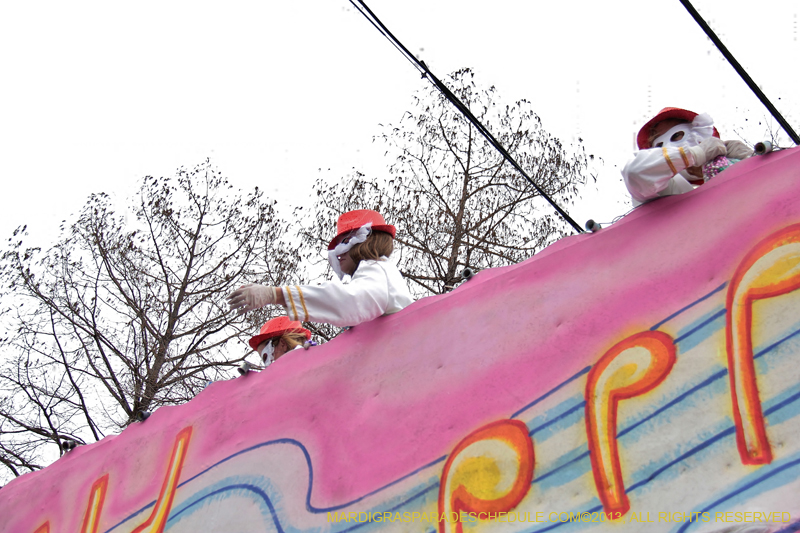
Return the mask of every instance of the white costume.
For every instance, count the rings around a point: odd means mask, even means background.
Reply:
[[[633,159],[628,162],[622,171],[625,184],[632,198],[635,207],[651,199],[658,197],[685,193],[693,190],[693,186],[688,182],[689,174],[685,169],[696,165],[694,157],[691,150],[687,150],[682,147],[661,147],[642,150],[636,153]]]
[[[731,164],[752,155],[752,150],[739,141],[727,141],[723,142],[713,138],[715,131],[712,118],[706,113],[696,115],[691,112],[674,108],[665,108],[658,116],[640,130],[638,138],[638,145],[643,148],[626,165],[622,171],[623,178],[635,206],[658,197],[685,193],[695,189],[689,181],[697,181],[699,177],[689,174],[687,169],[691,167],[703,167],[703,181],[706,181]],[[680,122],[653,139],[645,143],[642,137],[650,124],[659,124],[652,122],[662,116],[665,120],[671,117],[662,114],[670,110],[679,112],[685,119],[694,114],[691,122]]]
[[[277,287],[257,285],[245,285],[229,294],[227,298],[231,310],[237,310],[240,314],[272,304],[280,303],[285,306],[291,321],[308,321],[329,323],[339,327],[355,326],[383,315],[397,312],[413,302],[405,282],[396,266],[385,257],[375,260],[361,260],[348,282],[342,282],[344,275],[340,261],[355,245],[366,242],[373,232],[383,232],[395,238],[396,229],[387,223],[377,211],[365,209],[350,211],[341,215],[337,221],[337,234],[328,246],[328,259],[338,279],[315,286],[283,286],[280,291]],[[258,342],[274,330],[286,330],[286,324],[271,326],[271,322],[280,321],[280,317],[265,324],[260,335],[252,338],[250,344],[255,350]],[[306,330],[302,330],[310,340],[311,334]],[[354,267],[350,257],[348,269]]]
[[[380,260],[362,260],[349,282],[343,282],[335,279],[316,286],[283,286],[282,290],[286,304],[288,316],[293,320],[329,323],[339,327],[354,326],[381,316],[397,312],[413,302],[405,282],[396,266],[383,256]]]
[[[702,141],[712,137],[714,130],[712,117],[704,113],[695,116],[691,123],[679,123],[652,140],[652,147],[637,152],[632,160],[628,162],[622,171],[626,186],[632,197],[635,206],[657,197],[684,193],[694,190],[689,181],[698,179],[689,174],[685,169],[705,164],[704,151],[698,148]],[[680,138],[673,141],[673,135],[680,133]]]
[[[691,191],[694,187],[689,183],[689,179],[697,180],[697,176],[691,176],[685,168],[697,166],[698,147],[686,149],[682,147],[665,146],[660,148],[644,149],[635,154],[634,158],[628,162],[622,171],[626,187],[631,195],[635,207],[653,198],[685,193]],[[739,141],[724,141],[726,155],[730,163],[745,159],[753,155],[753,149]]]

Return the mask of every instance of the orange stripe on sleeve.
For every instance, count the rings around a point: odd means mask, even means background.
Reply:
[[[309,319],[309,317],[302,290],[300,286],[295,286],[297,290],[303,310],[304,314],[304,319],[303,317],[302,321],[305,321]]]
[[[294,297],[291,293],[291,288],[288,286],[285,287],[285,292],[288,296],[288,301],[291,307],[291,312],[293,316],[291,318],[294,320],[298,320],[297,310],[294,301]]]
[[[688,159],[688,157],[683,147],[679,147],[679,151],[682,159],[687,169],[691,166],[691,165]]]
[[[673,174],[677,174],[678,172],[671,160],[668,154],[667,148],[666,147],[662,147],[663,156],[668,164],[670,169],[673,173]]]

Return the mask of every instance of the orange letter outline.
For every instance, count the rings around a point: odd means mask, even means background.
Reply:
[[[747,254],[735,271],[727,293],[726,346],[737,447],[743,464],[752,465],[769,464],[772,460],[772,450],[766,434],[753,357],[752,334],[752,306],[755,301],[785,294],[800,288],[800,224],[795,224],[778,231],[760,242]]]
[[[626,338],[609,349],[590,370],[587,379],[585,420],[593,474],[598,495],[609,518],[615,513],[625,514],[631,507],[624,487],[617,443],[617,413],[619,401],[646,393],[661,383],[671,371],[676,359],[676,349],[670,336],[660,331],[645,331]]]
[[[160,493],[149,518],[131,533],[162,533],[166,524],[169,515],[185,457],[192,432],[192,426],[182,429],[176,437],[166,475]]]
[[[90,496],[80,533],[96,533],[99,525],[99,518],[101,514],[106,494],[109,477],[109,474],[106,474],[94,482],[90,490]]]
[[[486,425],[469,434],[453,449],[444,466],[440,482],[438,505],[439,516],[450,516],[451,512],[461,517],[461,512],[474,513],[491,512],[495,513],[509,511],[518,505],[531,488],[535,463],[533,444],[525,424],[517,420],[501,420]],[[461,520],[450,522],[446,520],[439,523],[439,533],[445,533],[448,527],[458,533],[464,532]],[[502,471],[508,465],[509,460],[515,463],[516,471],[512,473]]]

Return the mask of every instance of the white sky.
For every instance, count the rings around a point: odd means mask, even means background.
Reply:
[[[106,191],[121,199],[132,192],[143,175],[172,175],[178,166],[191,167],[209,157],[238,188],[259,186],[282,201],[300,202],[310,197],[311,185],[318,176],[340,177],[354,167],[374,176],[386,170],[382,146],[370,142],[382,124],[398,123],[414,92],[427,84],[410,65],[346,0],[189,2],[164,0],[135,2],[3,2],[0,6],[0,170],[4,187],[0,200],[0,238],[6,238],[17,225],[28,224],[34,236],[52,238],[61,220],[78,211],[90,192]],[[724,138],[737,138],[732,129],[737,125],[751,141],[763,139],[765,110],[677,0],[646,2],[639,0],[563,0],[559,2],[532,0],[368,0],[368,5],[406,46],[421,57],[440,78],[460,67],[473,67],[481,84],[494,85],[506,102],[524,98],[532,102],[547,129],[568,144],[582,136],[588,152],[604,158],[597,185],[587,188],[580,206],[564,206],[581,226],[589,218],[604,222],[628,210],[629,203],[618,171],[632,153],[634,132],[663,106],[676,106],[711,114]],[[800,131],[798,0],[776,0],[763,4],[734,0],[694,0],[694,5],[796,130]]]

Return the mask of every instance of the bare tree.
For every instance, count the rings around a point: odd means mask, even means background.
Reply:
[[[434,87],[415,98],[413,110],[405,114],[399,125],[386,127],[379,139],[385,142],[388,155],[394,159],[386,179],[370,180],[358,172],[337,184],[317,181],[318,202],[313,223],[304,233],[308,248],[314,250],[326,243],[324,237],[334,234],[336,216],[346,210],[365,208],[377,210],[398,227],[399,267],[417,296],[447,292],[460,281],[463,268],[479,269],[512,264],[527,258],[562,234],[564,226],[535,190]],[[563,204],[573,201],[580,185],[585,184],[588,159],[582,147],[569,152],[558,139],[547,133],[528,102],[523,100],[510,105],[502,104],[494,87],[479,90],[470,69],[461,69],[444,81],[520,164],[543,191]]]
[[[63,449],[65,438],[80,443],[97,440],[162,405],[180,403],[193,397],[211,380],[218,379],[248,352],[229,343],[232,338],[250,336],[265,314],[254,316],[246,322],[227,313],[224,297],[243,280],[267,279],[272,285],[284,282],[284,273],[294,271],[298,257],[279,241],[287,228],[275,216],[272,203],[265,202],[259,190],[245,195],[237,191],[207,162],[191,170],[180,169],[174,179],[145,177],[130,215],[115,212],[112,200],[105,194],[92,195],[73,225],[62,228],[60,240],[46,251],[24,247],[23,231],[17,231],[2,259],[2,279],[6,288],[4,318],[7,333],[0,342],[3,366],[0,376],[0,461],[13,476],[39,468]]]

